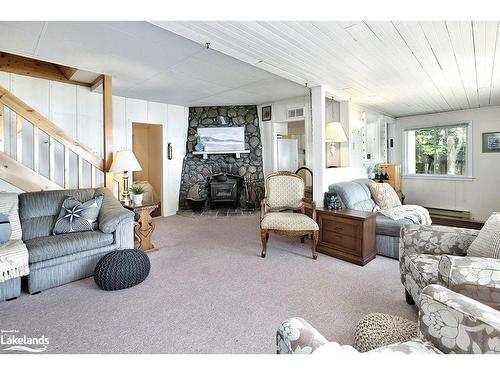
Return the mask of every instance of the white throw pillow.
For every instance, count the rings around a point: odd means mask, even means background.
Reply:
[[[394,207],[401,206],[401,202],[397,194],[390,184],[386,183],[381,183],[371,182],[368,186],[370,190],[373,199],[378,206],[382,209],[392,208]]]
[[[467,254],[469,256],[493,258],[500,259],[500,213],[494,212],[488,219],[475,240],[473,241],[468,249]]]

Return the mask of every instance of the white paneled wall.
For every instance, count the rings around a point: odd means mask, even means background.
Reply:
[[[473,218],[479,220],[486,220],[493,211],[500,211],[500,196],[498,192],[500,184],[500,155],[496,153],[482,153],[482,133],[499,131],[500,106],[449,112],[435,114],[401,117],[396,120],[395,145],[397,149],[396,154],[399,162],[403,160],[402,149],[402,141],[403,129],[442,124],[453,122],[472,122],[473,140],[472,148],[473,156],[473,181],[445,180],[438,180],[424,177],[412,178],[402,178],[402,190],[407,198],[405,202],[431,207],[470,211]]]
[[[102,95],[83,87],[12,74],[0,72],[0,84],[10,91],[78,140],[103,157]],[[187,128],[187,111],[185,107],[114,96],[113,101],[113,147],[115,151],[132,148],[132,122],[160,124],[165,127],[163,133],[163,154],[157,156],[163,158],[164,171],[162,196],[164,204],[164,214],[171,214],[177,211],[179,186]],[[5,117],[5,151],[11,155],[15,155],[15,119],[7,109]],[[23,161],[28,166],[32,166],[32,139],[31,124],[25,123],[23,129]],[[48,177],[48,139],[42,132],[40,138],[40,172]],[[63,147],[56,143],[56,170],[55,177],[58,184],[63,185]],[[77,188],[77,156],[70,152],[70,188]],[[174,156],[171,161],[167,160],[167,142],[175,143]],[[85,185],[90,186],[90,164],[85,164],[84,172]],[[20,191],[4,181],[0,181],[0,190]],[[99,185],[103,184],[103,175],[99,173],[97,181]]]

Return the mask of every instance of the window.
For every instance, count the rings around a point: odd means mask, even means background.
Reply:
[[[405,160],[406,174],[411,175],[421,175],[453,177],[472,177],[471,125],[467,123],[452,124],[454,125],[429,127],[414,129],[404,129],[406,150]]]

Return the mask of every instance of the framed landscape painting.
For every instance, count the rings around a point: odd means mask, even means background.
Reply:
[[[482,149],[483,153],[498,152],[500,152],[500,132],[491,132],[487,133],[483,133],[482,136],[483,136],[482,143]]]

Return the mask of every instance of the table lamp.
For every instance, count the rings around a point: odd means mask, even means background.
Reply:
[[[128,183],[128,171],[141,171],[142,169],[133,152],[128,150],[117,151],[114,157],[109,172],[114,173],[123,173],[123,190],[121,196],[121,202],[128,202],[130,199]]]
[[[330,143],[329,152],[330,150],[331,158],[333,159],[335,152],[335,143],[338,142],[338,143],[347,142],[347,138],[345,134],[344,130],[340,122],[330,122],[326,124],[325,135],[325,142]]]

